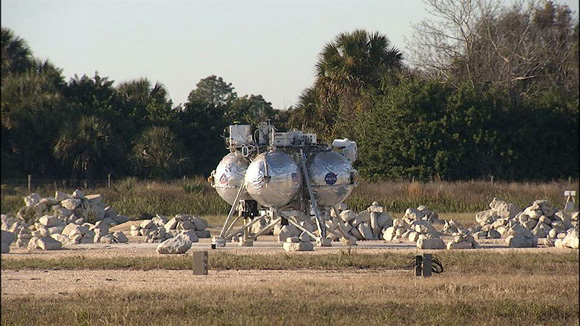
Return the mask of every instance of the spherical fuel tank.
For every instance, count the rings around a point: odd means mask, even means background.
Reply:
[[[242,186],[249,163],[247,159],[243,157],[240,153],[233,152],[228,154],[221,160],[216,169],[212,186],[214,187],[221,198],[231,205],[233,204],[240,187]],[[241,195],[240,200],[251,199],[246,190],[244,190]]]
[[[298,165],[288,154],[278,151],[271,151],[260,154],[252,160],[246,172],[245,180],[248,193],[254,199],[262,206],[278,208],[282,207],[290,203],[300,191],[302,183],[302,176]]]
[[[342,155],[336,152],[330,151],[326,151],[315,154],[309,157],[306,163],[314,196],[319,206],[334,206],[344,201],[349,195],[354,188],[355,184],[352,175],[354,171],[350,162]]]

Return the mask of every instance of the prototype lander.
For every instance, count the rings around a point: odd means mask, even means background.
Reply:
[[[357,156],[356,142],[345,139],[334,139],[332,146],[317,142],[316,134],[304,133],[300,131],[279,132],[269,123],[261,123],[253,132],[250,125],[229,125],[229,136],[225,137],[226,147],[231,151],[221,161],[208,179],[219,195],[232,206],[219,236],[212,237],[212,248],[223,246],[236,235],[242,234],[240,246],[252,246],[255,239],[268,232],[278,223],[285,225],[291,224],[315,239],[318,246],[330,246],[331,242],[327,235],[325,222],[331,218],[331,209],[338,215],[335,207],[346,199],[357,184],[356,181],[357,171],[351,167]],[[317,234],[308,230],[299,224],[299,220],[309,219],[314,221],[318,230]],[[264,219],[270,222],[257,233],[251,233],[252,225]],[[339,223],[339,231],[344,241],[352,244],[354,240],[346,234]],[[245,221],[243,226],[234,229],[234,225],[241,217]]]

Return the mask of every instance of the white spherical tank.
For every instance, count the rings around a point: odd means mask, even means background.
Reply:
[[[213,186],[221,198],[231,205],[233,204],[240,187],[242,186],[249,163],[248,160],[238,153],[229,153],[221,160],[216,169],[214,175]],[[250,197],[246,190],[244,190],[241,195],[240,200],[250,199]]]
[[[319,206],[334,206],[344,201],[349,195],[355,186],[352,175],[354,171],[350,162],[342,155],[336,152],[330,151],[326,151],[310,156],[306,163],[314,196]]]
[[[276,151],[270,151],[258,155],[250,164],[246,172],[245,180],[248,193],[254,199],[262,206],[278,208],[282,207],[290,203],[300,191],[302,184],[302,176],[298,165],[287,153]]]

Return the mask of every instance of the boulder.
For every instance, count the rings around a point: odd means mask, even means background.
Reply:
[[[383,213],[383,207],[379,205],[380,204],[376,201],[374,201],[367,209],[368,211],[372,213],[372,212],[379,213]]]
[[[512,203],[508,203],[498,198],[494,198],[490,204],[490,208],[495,211],[498,215],[504,218],[512,218],[522,211],[521,208],[516,205]]]
[[[280,228],[280,233],[278,234],[279,242],[283,242],[289,237],[296,237],[300,235],[301,231],[296,228],[295,226],[291,225],[285,225]]]
[[[377,216],[377,223],[380,228],[383,229],[387,228],[393,225],[393,219],[391,215],[385,212],[384,212]]]
[[[284,242],[283,246],[284,250],[289,251],[313,251],[314,245],[310,242],[300,242],[296,243],[292,242]]]
[[[200,238],[211,238],[211,234],[209,230],[200,230],[202,231],[195,230],[195,232],[199,239]]]
[[[500,239],[501,237],[501,235],[499,231],[495,230],[490,230],[488,233],[488,238],[493,239]]]
[[[36,246],[41,249],[44,250],[60,250],[62,247],[62,243],[49,236],[47,237],[43,237],[39,238],[36,242]]]
[[[445,249],[446,247],[445,243],[442,239],[436,238],[423,238],[421,237],[417,242],[417,248],[422,249]]]
[[[81,200],[76,198],[72,198],[70,199],[66,199],[62,201],[61,202],[61,206],[71,211],[73,211],[78,208],[81,204]]]
[[[162,215],[156,214],[151,220],[152,223],[158,226],[162,226],[166,224],[168,222],[168,218]]]
[[[156,249],[157,253],[162,254],[182,254],[186,252],[192,247],[192,243],[188,235],[181,234],[174,237],[164,241],[159,244]]]
[[[165,230],[168,231],[176,229],[177,225],[179,222],[176,218],[175,216],[174,218],[170,219],[164,226]]]
[[[58,191],[56,191],[54,198],[58,201],[60,202],[67,199],[71,198],[72,197],[64,192]]]
[[[472,244],[466,241],[457,242],[451,241],[447,243],[447,249],[451,250],[454,249],[473,249],[473,248]]]
[[[128,243],[129,241],[125,234],[123,232],[119,231],[115,232],[114,231],[113,235],[116,240],[117,243]]]
[[[10,245],[7,243],[1,242],[0,246],[1,250],[0,252],[3,254],[8,253],[9,253],[10,249]]]
[[[24,197],[24,200],[26,207],[32,207],[38,204],[42,198],[39,194],[35,193],[33,193],[28,196]]]
[[[340,217],[344,222],[348,222],[356,218],[357,216],[357,215],[354,211],[350,210],[345,210],[340,213]]]
[[[359,233],[363,236],[363,238],[367,240],[371,240],[376,239],[376,237],[370,227],[363,223],[362,223],[358,225],[358,229]]]
[[[357,227],[358,226],[362,223],[365,223],[370,221],[370,212],[367,210],[360,212],[356,217],[355,219],[351,220],[351,224],[353,227]]]
[[[192,229],[185,231],[182,232],[183,235],[187,236],[192,243],[200,242],[199,241],[199,236],[198,236],[196,231]]]
[[[195,227],[194,223],[188,220],[186,220],[178,223],[177,229],[180,230],[195,230],[196,227]],[[257,223],[255,223],[253,226],[260,225]]]
[[[2,230],[1,231],[1,235],[0,237],[1,243],[5,243],[8,245],[9,245],[16,240],[16,237],[14,233],[8,231]]]
[[[396,231],[395,227],[391,226],[383,230],[383,239],[386,241],[392,241],[395,235],[395,231]]]
[[[364,240],[364,238],[360,231],[355,227],[354,227],[350,230],[350,234],[356,238],[358,240]]]
[[[483,211],[476,214],[476,221],[481,225],[491,224],[497,219],[501,217],[492,209],[484,211]]]
[[[197,231],[201,231],[206,229],[208,225],[207,221],[199,217],[193,217],[193,222]]]
[[[72,197],[74,198],[81,199],[86,199],[86,198],[82,190],[78,189],[77,189],[72,193]]]
[[[65,244],[69,243],[70,239],[68,237],[61,234],[51,234],[50,237],[59,242],[63,244]]]
[[[419,210],[415,208],[408,208],[405,212],[403,217],[412,220],[419,220],[424,218],[425,216],[425,214]]]

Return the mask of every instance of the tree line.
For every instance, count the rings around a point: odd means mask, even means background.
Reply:
[[[329,141],[336,137],[347,137],[359,143],[359,159],[355,166],[365,179],[461,180],[494,177],[506,180],[543,180],[579,176],[579,21],[566,6],[547,1],[525,5],[520,3],[507,7],[495,0],[426,0],[433,17],[414,26],[413,37],[407,40],[410,51],[406,55],[391,45],[386,35],[363,30],[341,33],[323,47],[317,63],[315,82],[303,91],[296,106],[285,109],[276,109],[260,95],[238,96],[233,85],[216,76],[209,76],[199,81],[184,104],[173,105],[163,84],[143,78],[117,84],[103,76],[76,76],[65,82],[61,69],[49,62],[35,59],[25,41],[8,28],[2,27],[1,105],[2,123],[1,157],[3,177],[19,177],[28,174],[57,178],[104,179],[106,175],[169,178],[187,175],[208,175],[226,152],[222,137],[224,129],[231,123],[255,124],[268,120],[281,129],[298,129],[317,133],[322,140]]]

